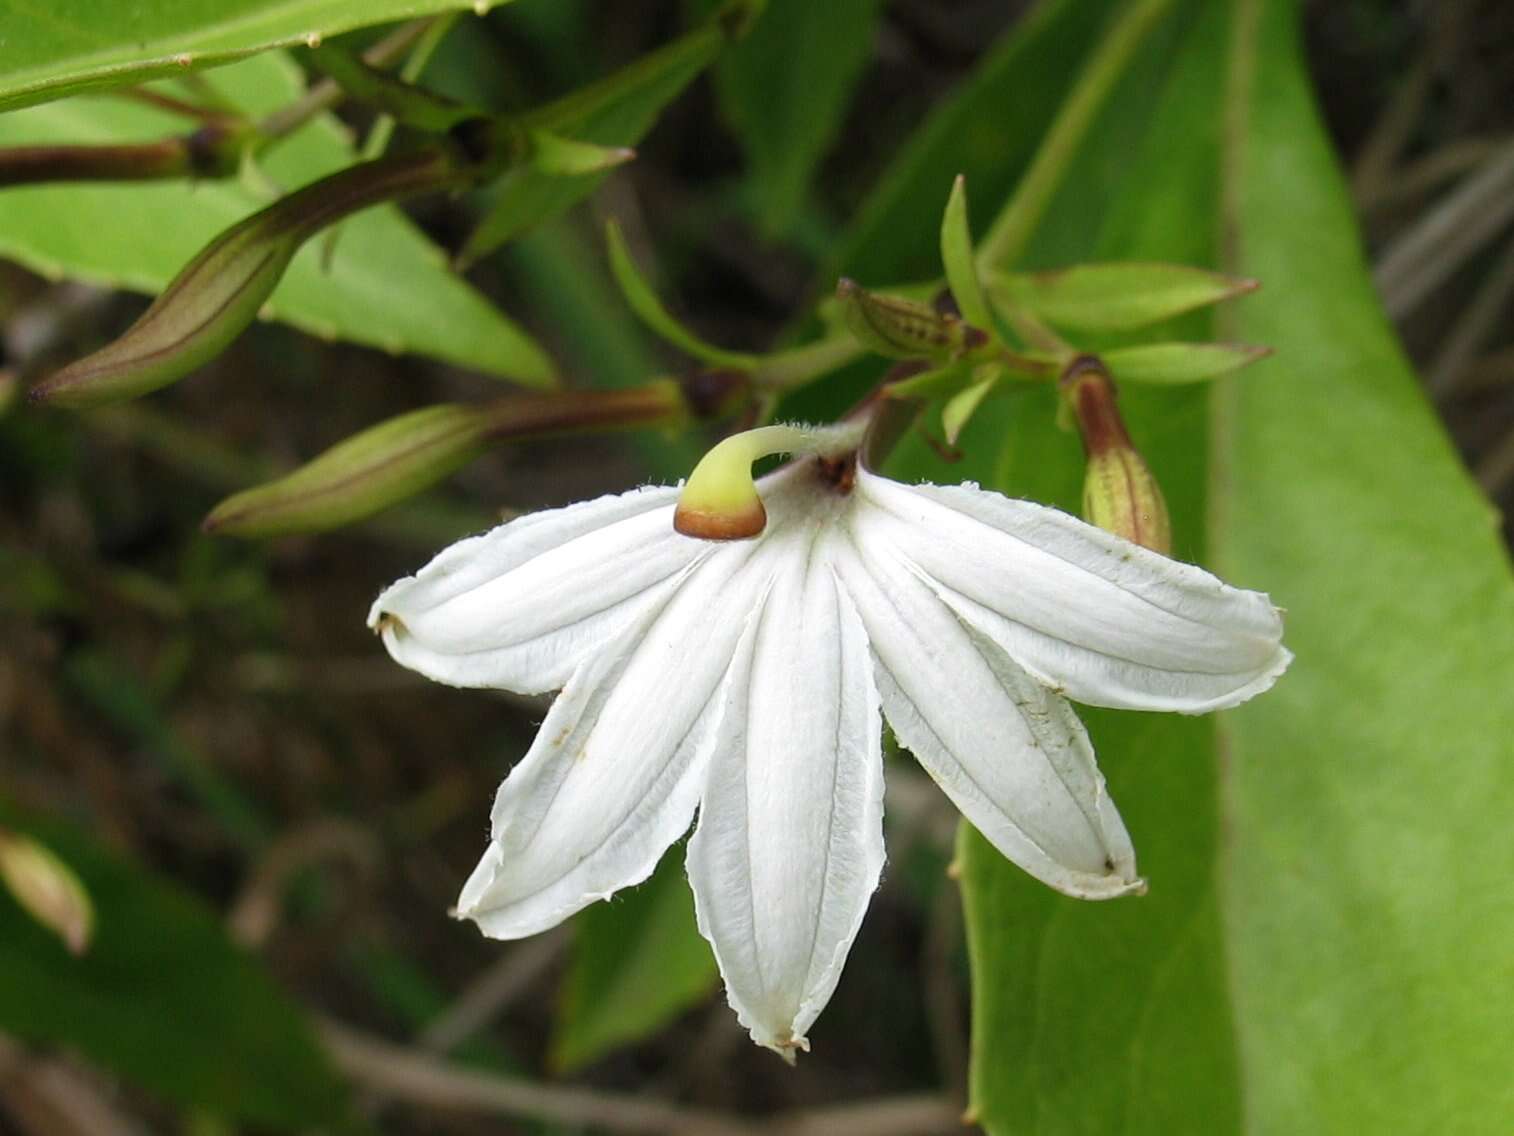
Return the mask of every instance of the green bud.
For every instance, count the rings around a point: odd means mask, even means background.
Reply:
[[[31,399],[79,408],[135,397],[176,381],[223,351],[254,319],[300,246],[315,232],[346,215],[378,203],[466,182],[472,171],[457,164],[449,150],[438,149],[368,162],[340,171],[282,199],[225,231],[190,262],[146,311],[122,336],[97,352],[58,371],[30,392]]]
[[[1083,499],[1084,516],[1090,523],[1157,552],[1171,554],[1171,529],[1168,511],[1157,481],[1131,440],[1117,408],[1115,388],[1102,362],[1094,356],[1078,356],[1066,367],[1059,385],[1080,432],[1087,457]]]
[[[560,392],[516,395],[482,406],[442,404],[404,414],[351,436],[285,477],[238,493],[217,505],[201,524],[205,531],[221,535],[256,538],[331,530],[360,520],[428,488],[478,457],[492,444],[506,440],[678,423],[701,413],[680,384],[665,380],[617,391]],[[713,381],[704,392],[718,403],[730,396],[731,384]]]
[[[483,452],[491,420],[484,409],[459,405],[438,405],[398,416],[351,436],[287,476],[236,494],[218,504],[201,525],[206,532],[254,538],[333,529],[369,515],[421,491],[459,469]]]
[[[1201,382],[1228,374],[1272,354],[1271,348],[1237,343],[1160,343],[1112,349],[1103,353],[1103,359],[1110,370],[1120,381],[1172,385]]]
[[[895,358],[926,358],[939,362],[956,359],[989,345],[989,337],[985,332],[952,315],[939,313],[929,305],[901,297],[873,294],[845,277],[836,286],[846,327],[862,345],[879,354]]]
[[[1029,274],[998,273],[991,278],[988,291],[1003,303],[1028,308],[1052,323],[1089,331],[1123,331],[1153,324],[1191,310],[1255,290],[1258,282],[1180,265],[1132,262],[1074,266],[1060,270]]]
[[[27,836],[0,827],[0,879],[16,900],[36,921],[56,933],[71,953],[81,955],[88,947],[94,928],[94,909],[86,890],[71,868],[45,847]]]

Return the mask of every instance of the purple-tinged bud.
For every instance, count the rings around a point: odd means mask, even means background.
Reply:
[[[187,265],[145,312],[122,336],[93,354],[58,371],[29,392],[32,399],[77,409],[135,397],[176,381],[223,351],[256,317],[300,246],[321,228],[349,214],[379,203],[460,184],[472,177],[472,168],[458,163],[449,149],[437,148],[398,157],[384,158],[345,169],[287,196],[222,233]]]
[[[1116,391],[1105,365],[1095,356],[1083,355],[1072,360],[1064,370],[1059,386],[1076,421],[1087,457],[1083,499],[1084,516],[1090,523],[1160,553],[1171,554],[1171,524],[1166,504],[1156,479],[1132,441],[1118,411]]]

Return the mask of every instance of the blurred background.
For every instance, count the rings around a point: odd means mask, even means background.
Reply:
[[[483,848],[489,803],[501,776],[526,748],[547,702],[448,690],[394,666],[363,625],[371,596],[451,540],[512,514],[679,474],[699,452],[697,441],[656,435],[522,444],[494,451],[430,494],[340,533],[253,543],[201,536],[200,519],[223,496],[298,463],[365,425],[429,402],[488,398],[498,385],[467,371],[260,325],[191,380],[124,408],[77,414],[12,406],[0,419],[0,792],[4,809],[56,817],[204,903],[191,910],[134,871],[94,900],[134,935],[211,936],[207,910],[272,974],[217,972],[186,945],[184,968],[205,973],[164,993],[164,1022],[112,1042],[133,1049],[154,1092],[67,1053],[26,1049],[0,1036],[0,1133],[223,1131],[213,1112],[173,1103],[176,1076],[257,1095],[259,1059],[277,1045],[284,996],[316,1017],[371,1122],[389,1132],[713,1131],[701,1110],[774,1115],[829,1133],[952,1130],[965,1074],[967,985],[956,891],[944,879],[956,817],[909,766],[890,770],[890,868],[810,1055],[793,1071],[749,1044],[723,1000],[709,959],[680,955],[693,916],[677,870],[557,931],[523,943],[491,943],[445,914]],[[902,145],[1028,8],[1005,0],[882,1],[839,132],[789,196],[764,192],[708,78],[698,80],[591,202],[473,266],[468,279],[541,339],[576,386],[622,386],[683,365],[641,330],[614,290],[601,252],[600,224],[614,215],[671,307],[714,343],[766,349],[833,283],[819,275],[853,214]],[[1310,64],[1351,185],[1383,300],[1469,468],[1508,517],[1514,483],[1514,7],[1499,0],[1333,0],[1305,5]],[[519,0],[454,28],[426,74],[434,86],[501,109],[534,104],[634,59],[679,34],[689,9],[664,0]],[[123,329],[147,303],[137,296],[44,278],[0,260],[0,366],[43,369],[86,353]],[[412,213],[438,244],[456,249],[481,205],[466,199],[425,202]],[[267,1018],[266,1036],[225,1052],[214,1026],[186,1040],[197,1015]],[[669,1113],[599,1115],[601,1090],[674,1105]],[[497,1074],[546,1085],[544,1104],[489,1099]],[[247,1129],[284,1127],[274,1100]],[[113,995],[66,1010],[88,1021]],[[316,1073],[296,1093],[330,1092]],[[499,1109],[539,1119],[500,1121]]]

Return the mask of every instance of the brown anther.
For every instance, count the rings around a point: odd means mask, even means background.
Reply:
[[[756,499],[751,507],[733,512],[722,512],[693,509],[680,505],[675,510],[673,521],[675,531],[683,535],[700,539],[721,541],[747,539],[760,535],[766,525],[766,511],[760,500]]]

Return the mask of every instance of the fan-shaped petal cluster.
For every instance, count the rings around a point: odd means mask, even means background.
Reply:
[[[971,487],[905,486],[860,468],[839,484],[822,463],[806,458],[758,482],[768,523],[757,539],[721,542],[680,535],[671,524],[678,489],[645,488],[519,519],[456,545],[378,598],[370,616],[396,660],[447,684],[558,694],[531,748],[498,790],[487,853],[463,889],[457,910],[495,938],[529,936],[645,877],[698,816],[686,857],[701,931],[713,945],[732,1005],[756,1041],[791,1057],[833,991],[883,867],[881,717],[984,837],[1033,876],[1068,895],[1103,899],[1141,889],[1132,847],[1068,697],[1091,705],[1198,713],[1234,705],[1267,688],[1288,665],[1278,613],[1265,595],[1229,587],[1205,571],[1140,548],[1058,511]]]

